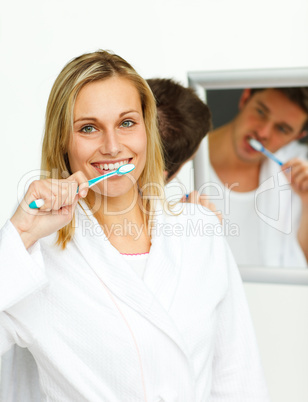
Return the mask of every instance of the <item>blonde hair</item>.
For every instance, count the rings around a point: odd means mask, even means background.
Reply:
[[[94,81],[107,79],[116,76],[128,79],[136,87],[140,97],[147,138],[146,163],[138,181],[139,187],[143,190],[142,205],[145,224],[154,212],[154,197],[162,197],[161,190],[164,186],[163,177],[164,164],[160,137],[157,127],[156,104],[152,93],[146,81],[140,77],[131,65],[119,56],[102,50],[82,55],[69,62],[60,73],[53,86],[48,101],[46,112],[45,130],[42,148],[41,170],[51,172],[51,178],[61,179],[63,172],[71,172],[67,155],[68,147],[73,125],[73,112],[76,99],[79,92],[86,84]],[[74,233],[74,219],[68,225],[58,231],[58,244],[64,248],[71,239]]]

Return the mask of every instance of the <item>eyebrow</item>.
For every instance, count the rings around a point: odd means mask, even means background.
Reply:
[[[81,117],[73,122],[73,124],[74,124],[80,121],[98,121],[98,119],[94,117],[88,116],[90,117],[85,116],[83,117]],[[128,114],[131,113],[136,113],[141,114],[136,110],[132,109],[132,110],[125,111],[121,113],[120,112],[119,118],[123,117],[123,116]]]
[[[268,113],[270,113],[271,112],[269,108],[262,102],[261,101],[257,101],[257,104],[261,107]],[[294,130],[293,127],[292,127],[288,124],[284,122],[282,122],[277,124],[281,124],[279,125],[283,126],[291,132],[295,131]]]
[[[265,109],[266,112],[270,112],[270,109],[262,102],[258,100],[255,102],[264,109]]]

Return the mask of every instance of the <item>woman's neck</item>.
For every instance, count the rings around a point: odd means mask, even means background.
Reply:
[[[140,206],[141,202],[140,196],[136,187],[132,192],[119,197],[111,197],[99,196],[92,192],[89,194],[88,201],[96,219],[103,229],[110,243],[122,253],[131,254],[148,252],[150,248],[150,236],[148,232],[147,222]]]

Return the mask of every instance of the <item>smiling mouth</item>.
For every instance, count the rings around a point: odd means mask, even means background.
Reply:
[[[110,171],[117,170],[119,167],[124,165],[130,163],[130,162],[132,158],[128,159],[126,159],[118,162],[112,163],[93,163],[92,166],[102,171]]]

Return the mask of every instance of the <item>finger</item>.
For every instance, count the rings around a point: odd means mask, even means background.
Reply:
[[[297,171],[299,169],[304,166],[308,166],[308,162],[307,161],[296,158],[294,159],[293,159],[284,164],[282,167],[283,170],[290,169],[293,171]]]
[[[219,219],[220,223],[222,223],[223,216],[221,212],[215,212],[218,219]]]
[[[79,186],[79,190],[78,193],[80,198],[84,198],[86,197],[88,193],[89,187],[88,181],[83,183]]]
[[[83,198],[87,195],[89,187],[88,181],[84,173],[79,171],[75,173],[66,179],[58,181],[57,185],[62,188],[57,189],[58,196],[54,205],[54,210],[57,210],[66,206],[71,205],[74,201],[78,191],[77,201],[79,198]]]
[[[291,159],[285,163],[283,164],[282,168],[289,168],[294,166],[298,164],[301,164],[303,161],[301,159],[297,158],[293,158]]]
[[[308,178],[307,178],[301,182],[300,186],[300,190],[303,191],[308,191]]]
[[[73,215],[79,199],[78,195],[76,194],[74,199],[72,203],[62,206],[59,210],[55,210],[53,211],[53,215],[58,215],[65,216],[65,220],[69,222],[73,217]]]
[[[209,206],[211,204],[206,195],[200,195],[199,202],[201,205],[205,207],[210,209]]]
[[[183,203],[188,202],[189,196],[189,194],[184,194],[186,195],[183,195],[180,201]]]
[[[299,183],[303,180],[308,177],[308,169],[303,168],[301,169],[300,169],[296,172],[297,173],[292,175],[292,180],[293,182],[298,184]]]
[[[214,203],[208,202],[208,207],[211,211],[216,212],[217,210],[217,209]]]
[[[292,182],[293,185],[298,189],[302,191],[306,190],[307,189],[308,177],[308,172],[306,172],[304,171],[297,175],[297,176]]]
[[[290,178],[291,178],[291,184],[297,186],[295,187],[300,187],[302,181],[304,181],[307,177],[308,179],[308,166],[299,166],[301,167],[297,167],[294,171],[292,170]]]
[[[207,208],[216,214],[221,212],[219,211],[217,211],[216,205],[208,200],[206,197],[201,203],[201,205],[205,206]]]
[[[290,183],[293,183],[297,175],[300,174],[300,173],[304,167],[303,163],[302,162],[297,160],[293,165],[286,165],[288,164],[283,165],[283,170],[282,170],[285,175]]]
[[[63,180],[52,180],[51,183],[52,201],[51,210],[56,211],[67,205],[71,205],[76,195],[77,188],[78,186],[77,182],[73,181]]]
[[[196,190],[192,192],[189,195],[187,202],[192,203],[198,204],[200,201],[200,194]]]
[[[24,198],[24,203],[20,203],[27,212],[34,212],[39,210],[32,209],[28,206],[35,200],[41,199],[45,202],[40,208],[41,211],[50,211],[55,200],[55,196],[52,191],[52,186],[50,180],[34,180],[30,185],[26,194]]]
[[[83,198],[87,196],[89,188],[89,185],[88,180],[84,173],[80,171],[78,171],[69,177],[67,180],[71,180],[77,182],[78,186],[78,193],[80,198]]]

